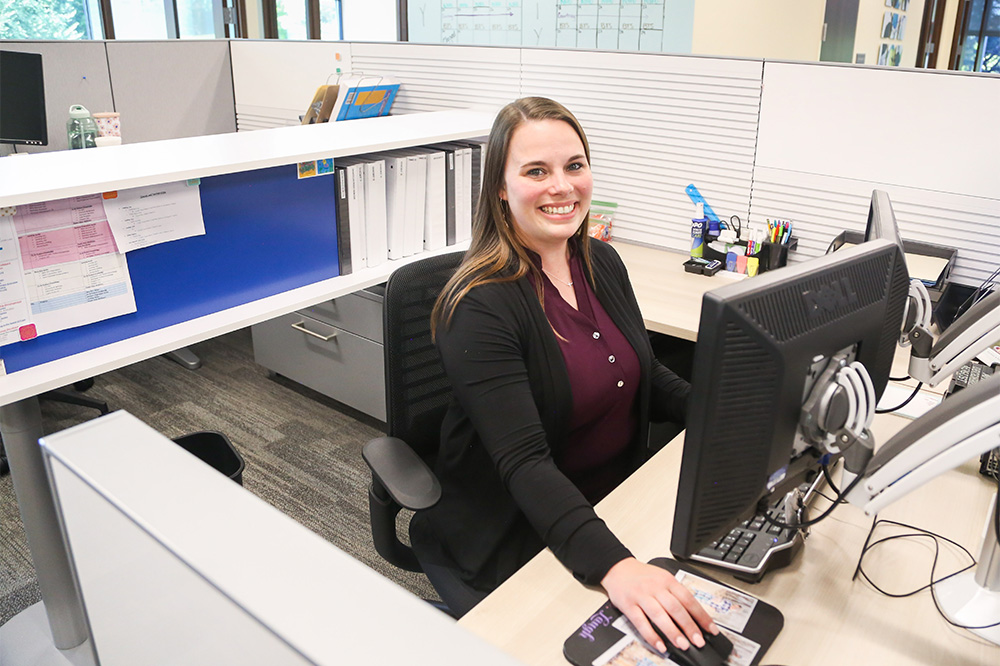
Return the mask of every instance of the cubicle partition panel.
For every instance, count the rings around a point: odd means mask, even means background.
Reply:
[[[105,43],[116,109],[121,115],[123,142],[130,143],[216,134],[236,131],[232,72],[228,42],[224,40],[197,41],[179,40],[131,42],[112,40]]]
[[[996,269],[1000,250],[1000,180],[996,175],[995,157],[1000,153],[1000,134],[977,120],[976,111],[963,123],[956,114],[1000,107],[1000,87],[994,77],[930,71],[911,71],[819,64],[769,62],[765,63],[750,220],[759,226],[768,218],[793,219],[800,242],[792,261],[823,254],[833,237],[843,229],[863,230],[872,188],[887,190],[891,198],[902,234],[906,239],[942,244],[959,250],[952,280],[976,286]]]
[[[156,330],[337,276],[339,272],[335,215],[336,202],[332,175],[298,180],[295,164],[210,177],[201,179],[200,194],[206,234],[128,252],[127,259],[137,306],[136,312],[0,347],[7,374]]]
[[[518,48],[442,46],[397,43],[393,44],[355,43],[352,48],[352,67],[365,74],[394,76],[403,83],[392,109],[392,114],[401,114],[473,107],[496,109],[520,96],[522,50]]]
[[[352,71],[351,56],[352,44],[347,42],[264,40],[231,40],[229,45],[231,56],[237,127],[239,131],[252,130],[300,124],[300,116],[304,115],[318,86],[338,81],[338,74]]]
[[[44,152],[68,149],[66,126],[70,105],[81,104],[92,112],[115,111],[115,107],[104,42],[96,41],[0,41],[0,50],[40,53],[42,58],[48,139],[48,146],[17,146],[17,152],[22,153]]]
[[[582,122],[590,141],[595,182],[594,198],[619,203],[614,223],[613,237],[686,251],[690,246],[690,221],[695,208],[684,189],[693,183],[720,216],[747,218],[751,187],[760,96],[761,61],[667,55],[523,49],[521,94],[550,96],[566,104]]]

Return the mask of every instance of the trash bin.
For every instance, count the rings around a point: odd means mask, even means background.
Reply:
[[[213,468],[227,476],[242,486],[242,475],[245,465],[243,458],[223,433],[212,431],[200,431],[172,439],[180,446]]]

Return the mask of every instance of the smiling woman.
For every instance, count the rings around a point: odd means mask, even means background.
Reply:
[[[655,360],[623,263],[611,245],[591,240],[586,231],[593,185],[588,141],[577,119],[561,103],[534,96],[514,101],[499,111],[488,140],[481,193],[470,248],[450,282],[443,288],[432,317],[438,350],[454,396],[443,421],[436,473],[444,492],[437,506],[416,513],[410,525],[411,544],[432,584],[456,616],[464,613],[546,546],[583,583],[602,587],[649,643],[664,650],[666,639],[681,649],[705,645],[703,631],[719,632],[705,611],[669,572],[637,561],[597,515],[592,507],[648,458],[649,421],[684,422],[690,385]]]

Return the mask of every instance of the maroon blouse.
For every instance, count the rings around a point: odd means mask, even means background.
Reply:
[[[567,446],[554,461],[590,502],[595,503],[621,483],[630,471],[628,449],[637,428],[635,400],[640,379],[640,367],[636,353],[602,306],[585,276],[581,258],[574,251],[569,262],[578,309],[568,305],[546,274],[543,287],[545,311],[554,330],[567,368],[573,401],[573,410]]]

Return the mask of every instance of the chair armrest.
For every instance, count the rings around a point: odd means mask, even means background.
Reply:
[[[383,486],[395,502],[404,508],[414,511],[429,508],[438,502],[441,496],[441,486],[433,472],[426,464],[403,440],[393,437],[380,437],[365,443],[362,452],[362,457],[371,470],[374,480]]]

